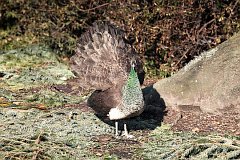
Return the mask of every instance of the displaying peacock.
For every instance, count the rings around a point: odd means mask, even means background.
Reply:
[[[127,43],[124,32],[107,22],[97,22],[86,32],[79,39],[76,52],[70,59],[70,67],[77,77],[80,86],[83,91],[94,91],[88,99],[88,105],[94,109],[97,114],[104,116],[108,116],[110,120],[116,120],[115,124],[116,126],[116,136],[118,133],[118,124],[117,120],[124,119],[140,115],[144,109],[144,103],[142,91],[140,85],[144,79],[144,72],[142,62],[140,58],[131,45]],[[124,124],[125,135],[128,136],[126,124]]]

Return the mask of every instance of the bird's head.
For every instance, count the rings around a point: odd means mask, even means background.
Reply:
[[[140,82],[140,84],[143,84],[145,75],[145,71],[143,69],[143,65],[141,60],[142,59],[138,58],[135,57],[130,60],[131,69],[135,69],[133,70],[136,71],[138,76],[138,78]]]
[[[136,60],[135,59],[131,59],[130,63],[132,68],[135,69],[136,64]]]

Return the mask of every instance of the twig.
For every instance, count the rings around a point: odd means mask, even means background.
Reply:
[[[35,144],[39,144],[41,140],[41,136],[43,132],[42,129],[41,131],[36,140],[35,139]]]
[[[205,28],[206,28],[206,26],[216,20],[214,19],[211,20],[203,25],[198,31],[197,34],[197,40],[198,38],[198,37],[201,31]]]
[[[32,160],[36,160],[38,155],[40,151],[41,150],[36,150],[38,151],[35,151],[33,156],[32,159]]]
[[[232,13],[237,5],[239,1],[240,0],[237,0],[234,4],[231,10],[231,12],[228,18],[227,17],[227,22],[231,21],[231,20],[233,13]]]
[[[198,31],[196,37],[198,41],[198,39],[199,35],[202,31],[205,27],[206,29],[206,26],[216,20],[214,19],[211,20],[203,25]],[[178,66],[178,65],[186,55],[192,48],[193,47],[189,48],[184,52],[182,56],[175,65],[175,67]]]
[[[16,140],[3,137],[0,138],[1,142],[2,140],[11,144],[15,144],[13,145],[18,144],[24,145],[28,145],[30,144],[22,141],[20,141]]]
[[[100,8],[105,6],[110,4],[109,3],[105,3],[103,4],[89,9],[84,10],[86,9],[81,9],[77,7],[78,10],[83,12],[87,12]]]
[[[192,49],[192,47],[190,48],[186,49],[188,50],[184,52],[182,56],[175,65],[175,67],[178,66],[178,65],[186,55],[190,50],[191,49]]]

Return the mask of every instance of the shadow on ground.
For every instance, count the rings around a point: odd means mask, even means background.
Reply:
[[[161,122],[163,121],[163,117],[165,113],[165,108],[166,108],[164,100],[161,97],[158,92],[154,89],[152,85],[143,89],[144,98],[145,104],[145,109],[143,113],[139,116],[127,119],[119,120],[119,129],[122,130],[123,130],[123,125],[124,123],[127,124],[128,130],[145,130],[145,129],[149,130],[153,130],[157,127],[161,126]],[[105,116],[103,116],[96,114],[96,115],[100,120],[109,125],[113,126],[115,125],[115,121],[109,120],[109,118]]]

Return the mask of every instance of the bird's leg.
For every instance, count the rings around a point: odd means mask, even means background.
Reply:
[[[118,121],[115,121],[115,135],[117,138],[118,134]]]
[[[128,132],[126,123],[124,123],[124,134],[122,135],[124,135],[128,138],[134,138],[134,136],[133,135],[129,135]]]

